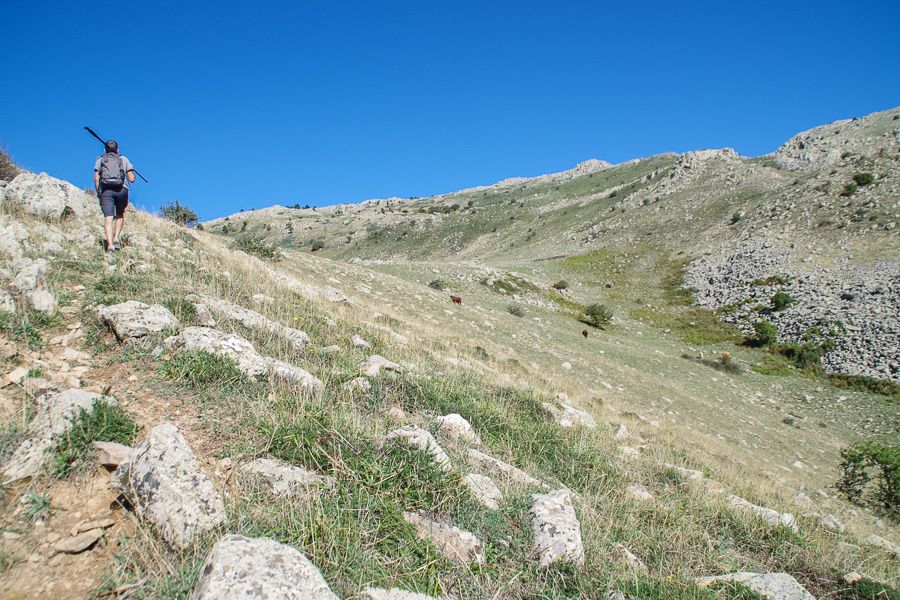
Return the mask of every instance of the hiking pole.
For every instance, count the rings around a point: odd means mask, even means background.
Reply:
[[[84,129],[93,136],[105,146],[106,141],[97,134],[94,130],[87,126],[85,126]],[[144,181],[144,182],[149,183],[149,181],[135,169],[132,169],[134,173]]]

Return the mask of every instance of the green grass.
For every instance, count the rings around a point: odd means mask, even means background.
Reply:
[[[0,332],[5,333],[11,340],[24,342],[33,350],[40,350],[44,344],[41,333],[45,329],[52,327],[60,322],[60,318],[36,311],[29,310],[24,313],[12,313],[0,310]]]
[[[82,409],[72,418],[72,427],[61,437],[56,442],[52,450],[51,473],[56,477],[61,478],[85,468],[93,463],[94,450],[93,441],[108,441],[130,446],[139,428],[119,406],[96,401],[90,412]]]
[[[54,510],[51,504],[51,498],[47,495],[43,495],[32,492],[28,492],[24,497],[24,513],[27,518],[34,520],[50,515]]]
[[[5,548],[0,548],[0,575],[5,573],[15,565],[20,559],[12,551]]]
[[[204,388],[214,384],[222,388],[233,390],[244,384],[250,383],[248,377],[241,372],[236,364],[232,359],[197,350],[181,351],[160,364],[157,369],[157,374],[166,379],[182,382],[194,388]]]
[[[831,385],[837,388],[868,392],[886,397],[886,399],[896,404],[900,404],[900,383],[894,381],[859,375],[852,375],[836,373],[830,373],[825,376]]]

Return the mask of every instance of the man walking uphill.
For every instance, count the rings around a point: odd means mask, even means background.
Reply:
[[[94,169],[94,182],[104,219],[104,227],[108,252],[112,252],[118,249],[118,242],[124,223],[125,210],[128,204],[129,192],[129,184],[135,181],[134,169],[127,157],[118,154],[118,145],[116,141],[110,140],[105,143],[106,153],[96,159]]]

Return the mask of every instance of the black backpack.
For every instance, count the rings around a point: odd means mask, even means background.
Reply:
[[[110,189],[121,189],[125,182],[125,177],[124,162],[118,154],[114,153],[107,153],[101,157],[100,162],[99,176],[101,188]]]

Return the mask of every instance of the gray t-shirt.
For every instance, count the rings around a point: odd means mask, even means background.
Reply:
[[[128,158],[123,155],[119,155],[123,162],[124,168],[126,175],[124,184],[125,188],[129,188],[129,181],[127,175],[128,171],[133,171],[133,167]],[[94,171],[99,173],[100,170],[101,160],[105,155],[102,155],[97,158],[95,162]]]

